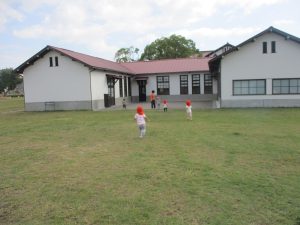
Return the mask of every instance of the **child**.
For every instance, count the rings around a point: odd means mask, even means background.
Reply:
[[[164,100],[163,102],[163,106],[164,112],[167,112],[168,109],[167,100]]]
[[[161,101],[160,103],[160,98],[161,97],[157,96],[157,109],[160,110],[160,105]]]
[[[126,109],[126,101],[124,97],[122,101],[123,109]]]
[[[188,120],[192,120],[192,107],[191,102],[192,101],[188,100],[186,102],[186,110],[187,118]]]
[[[135,121],[136,119],[137,125],[139,129],[140,134],[139,137],[142,138],[145,136],[146,132],[146,120],[148,120],[148,118],[147,118],[141,105],[139,105],[138,107],[137,105],[137,110],[136,110],[137,112],[134,117]]]
[[[150,95],[151,106],[152,110],[154,108],[155,110],[156,106],[155,96],[155,92],[153,89]]]

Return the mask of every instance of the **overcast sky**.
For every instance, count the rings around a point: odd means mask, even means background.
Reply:
[[[194,41],[199,50],[213,50],[228,42],[234,45],[238,44],[271,26],[296,36],[300,38],[300,0],[294,0],[0,0],[0,69],[10,67],[17,67],[47,45],[51,45],[107,59],[114,60],[114,54],[120,48],[133,46],[139,48],[141,54],[145,46],[158,38],[167,37],[173,34],[181,35]]]

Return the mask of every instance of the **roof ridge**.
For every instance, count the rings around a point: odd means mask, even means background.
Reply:
[[[121,64],[139,63],[146,63],[155,62],[164,61],[179,60],[193,60],[206,59],[205,57],[201,57],[193,58],[187,57],[185,58],[181,58],[165,59],[158,59],[154,60],[140,61],[125,62],[121,62]]]
[[[66,51],[72,52],[74,53],[83,55],[99,59],[107,61],[114,63],[121,64],[119,63],[111,60],[105,59],[100,57],[87,54],[76,51],[71,50],[63,48],[53,46],[49,45],[48,46],[48,47],[53,48],[57,50],[61,50],[59,49]]]

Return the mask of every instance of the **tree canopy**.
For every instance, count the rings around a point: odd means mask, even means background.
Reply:
[[[115,58],[116,62],[129,62],[136,61],[138,59],[138,55],[139,49],[132,46],[128,47],[130,48],[122,48],[118,50],[115,54]]]
[[[5,88],[8,88],[8,90],[12,90],[15,89],[16,85],[22,82],[22,77],[18,74],[11,68],[7,68],[5,69],[1,69],[0,72],[0,92],[3,92]]]
[[[195,43],[191,39],[187,39],[180,35],[176,35],[174,34],[169,37],[165,37],[158,39],[157,39],[153,42],[145,47],[143,54],[141,56],[140,60],[150,60],[165,59],[180,58],[184,58],[189,57],[193,55],[200,55],[200,50],[195,47]]]

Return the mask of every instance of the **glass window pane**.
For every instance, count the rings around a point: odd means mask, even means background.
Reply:
[[[298,84],[298,80],[296,79],[291,79],[290,82],[290,86],[297,86]]]
[[[289,80],[281,80],[281,86],[287,86],[285,87],[289,86]]]
[[[257,88],[256,93],[257,94],[265,94],[265,88]]]
[[[249,87],[253,87],[251,88],[256,87],[257,83],[257,81],[255,80],[251,80],[253,81],[249,81]]]
[[[291,94],[295,94],[298,93],[298,87],[290,87],[290,92]]]
[[[257,87],[265,87],[265,81],[263,80],[258,80],[257,83]]]
[[[249,86],[249,82],[247,81],[242,81],[241,87],[245,88]]]
[[[241,93],[241,88],[234,88],[234,95],[240,95]]]
[[[248,92],[248,88],[241,88],[241,94],[245,94],[243,95],[250,94]]]
[[[273,80],[273,86],[280,86],[281,83],[280,80]]]
[[[273,93],[276,94],[280,94],[280,92],[281,88],[279,87],[273,87]]]
[[[256,94],[257,90],[256,88],[250,88],[249,90],[249,94]]]
[[[282,85],[281,90],[281,94],[288,94],[289,92],[289,87],[283,87]]]
[[[237,87],[241,87],[241,81],[234,81],[234,87],[239,88]]]

